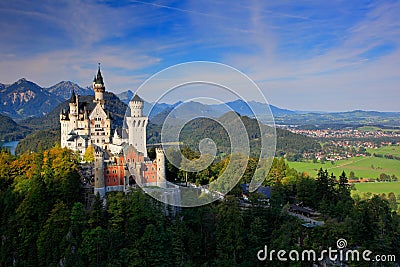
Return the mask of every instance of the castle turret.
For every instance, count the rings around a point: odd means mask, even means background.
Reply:
[[[144,102],[136,93],[133,99],[129,102],[130,112],[130,116],[126,116],[128,126],[129,134],[129,144],[134,146],[139,152],[143,153],[145,157],[147,157],[146,140],[146,129],[148,122],[148,117],[143,116],[143,112]]]
[[[95,145],[94,146],[94,194],[95,194],[99,193],[102,198],[104,198],[106,192],[105,188],[104,173],[104,157],[103,152],[101,148]]]
[[[134,117],[142,117],[143,115],[144,102],[136,93],[135,95],[131,100],[129,103],[129,104],[131,111],[131,116]]]
[[[72,90],[71,99],[70,97],[69,104],[69,110],[70,116],[77,116],[78,114],[78,98],[75,94],[74,90]]]
[[[166,181],[165,162],[165,157],[164,152],[162,148],[156,148],[156,154],[157,172],[157,185],[161,187],[166,188]]]
[[[94,101],[96,103],[100,103],[104,109],[104,102],[105,104],[104,96],[105,88],[103,79],[100,68],[100,62],[99,64],[98,71],[96,76],[94,77],[93,84],[93,89],[95,94]]]

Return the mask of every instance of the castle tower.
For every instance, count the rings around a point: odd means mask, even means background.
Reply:
[[[104,173],[104,157],[103,152],[101,148],[95,145],[94,146],[94,185],[94,192],[95,196],[98,192],[102,198],[104,198],[106,192],[105,188]]]
[[[69,133],[77,127],[74,126],[76,126],[78,118],[78,98],[75,93],[73,89],[72,91],[71,98],[70,97],[69,104],[69,111],[63,109],[61,113],[60,113],[61,135],[61,147],[68,147],[67,140],[69,137]]]
[[[79,104],[78,102],[78,98],[73,89],[71,97],[69,101],[69,112],[70,124],[70,128],[71,130],[76,128],[77,124],[78,116],[78,108]]]
[[[148,117],[143,116],[143,112],[144,102],[136,93],[133,99],[129,103],[131,115],[126,117],[128,126],[129,134],[129,144],[134,146],[137,150],[139,152],[143,153],[145,157],[147,157],[146,140],[146,129],[148,122]]]
[[[166,188],[166,181],[165,162],[165,157],[164,152],[162,148],[156,148],[156,154],[157,172],[157,182],[158,186],[165,188]]]
[[[96,103],[100,103],[100,104],[104,109],[105,99],[104,101],[104,96],[105,88],[103,79],[100,68],[100,63],[99,63],[97,75],[94,77],[93,84],[93,89],[95,94],[94,101]]]

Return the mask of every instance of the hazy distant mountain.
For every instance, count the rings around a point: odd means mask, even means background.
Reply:
[[[168,114],[172,113],[169,115],[175,118],[184,120],[200,116],[216,118],[230,111],[234,111],[238,113],[243,116],[254,117],[254,114],[261,115],[268,114],[267,111],[268,105],[253,101],[250,101],[249,104],[241,100],[237,100],[223,104],[218,104],[210,105],[204,104],[197,102],[188,102],[181,105],[177,105],[181,103],[178,103],[165,107],[159,115],[154,111],[154,115],[149,118],[158,122],[163,121]],[[296,112],[290,110],[282,109],[272,105],[269,106],[274,117],[286,116],[296,114]],[[173,110],[174,105],[179,107]]]
[[[130,103],[129,102],[132,98],[134,94],[131,90],[126,91],[115,95],[120,99],[120,100],[126,104]]]
[[[53,110],[53,108],[62,102],[61,97],[56,96],[34,83],[23,78],[12,84],[5,86],[0,90],[0,113],[8,116],[14,119],[18,119],[37,116],[41,116]]]
[[[158,103],[153,107],[153,104],[146,101],[144,101],[144,106],[143,113],[151,118],[162,112],[167,109],[175,106],[180,103],[182,103],[180,101],[174,104]],[[123,92],[115,95],[121,100],[121,101],[128,105],[130,100],[134,97],[134,93],[130,90]]]
[[[239,99],[231,102],[227,102],[226,104],[210,105],[216,110],[218,110],[223,113],[228,112],[228,106],[234,111],[244,116],[248,116],[252,117],[255,114],[259,115],[266,114],[268,108],[267,104],[254,101],[250,101],[247,103],[244,101]],[[274,116],[281,116],[295,114],[296,112],[286,109],[282,109],[272,105],[268,105],[271,111]]]
[[[64,100],[68,100],[71,96],[72,90],[74,90],[76,94],[81,95],[94,95],[94,94],[93,90],[89,87],[83,88],[78,85],[77,84],[70,81],[62,81],[58,83],[57,84],[45,89],[49,92],[59,97]]]

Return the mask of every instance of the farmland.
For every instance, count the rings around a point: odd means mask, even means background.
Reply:
[[[352,158],[336,161],[333,165],[329,162],[325,162],[324,164],[319,163],[314,163],[310,161],[304,162],[288,162],[289,166],[301,172],[307,172],[310,176],[315,177],[317,176],[317,173],[320,168],[327,169],[330,174],[332,172],[338,177],[344,170],[349,178],[350,171],[353,171],[355,173],[355,177],[376,179],[383,173],[390,175],[394,175],[400,178],[400,161],[391,159],[372,157],[354,157]]]
[[[396,196],[400,194],[400,182],[381,182],[377,183],[359,183],[355,184],[355,187],[357,191],[362,192],[369,192],[378,194],[382,194],[384,193],[387,195],[391,192],[395,193]]]
[[[400,156],[400,146],[396,145],[393,146],[391,145],[387,146],[382,146],[376,149],[372,148],[368,148],[367,151],[372,154],[376,153],[377,154],[387,155]],[[400,161],[397,163],[400,164]]]

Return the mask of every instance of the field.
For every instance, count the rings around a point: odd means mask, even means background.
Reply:
[[[372,131],[376,131],[380,130],[378,131],[389,132],[396,132],[400,131],[400,129],[396,128],[390,129],[383,129],[379,127],[373,126],[363,126],[356,129],[362,132]]]
[[[323,164],[319,163],[307,162],[288,162],[289,166],[301,172],[307,172],[310,176],[315,177],[317,176],[317,173],[320,168],[327,169],[330,174],[332,172],[338,177],[344,170],[349,178],[350,171],[354,172],[356,177],[363,178],[370,178],[374,179],[378,178],[381,173],[383,173],[391,175],[395,175],[400,178],[400,161],[391,159],[372,157],[357,157],[344,160],[336,161],[333,166],[330,162],[326,162]]]
[[[361,183],[355,184],[356,190],[362,192],[368,192],[380,194],[384,193],[387,195],[391,192],[395,193],[396,197],[400,194],[400,182],[382,182],[378,183]]]
[[[358,130],[362,132],[372,131],[376,131],[381,130],[381,128],[373,126],[361,126],[363,127],[359,127]]]
[[[400,146],[396,145],[394,146],[381,146],[381,147],[376,149],[370,148],[367,149],[368,152],[372,154],[376,153],[377,154],[388,155],[390,154],[394,156],[400,156]],[[400,160],[399,163],[400,165]]]

